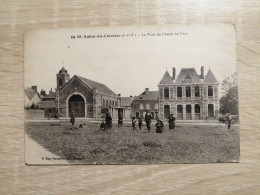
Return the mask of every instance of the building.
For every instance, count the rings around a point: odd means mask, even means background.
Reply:
[[[38,106],[38,103],[42,101],[40,100],[42,100],[40,95],[37,91],[37,86],[32,86],[31,88],[29,87],[23,91],[25,91],[25,108],[29,108],[33,105],[36,106]]]
[[[121,98],[122,104],[121,106],[123,107],[123,113],[122,115],[124,119],[131,119],[131,111],[133,100],[133,96],[129,96],[131,97],[123,97]]]
[[[172,78],[167,70],[163,77],[158,85],[159,91],[159,108],[160,118],[167,118],[171,112],[179,120],[198,120],[202,119],[215,118],[219,112],[219,103],[218,88],[219,84],[213,73],[210,69],[204,78],[204,67],[201,67],[201,73],[199,76],[194,68],[182,68],[177,78],[176,77],[176,71],[174,67],[173,69]]]
[[[107,112],[111,113],[112,118],[117,118],[119,113],[123,113],[123,109],[121,106],[121,94],[116,94],[109,88],[105,85],[101,83],[85,78],[76,75],[71,78],[69,74],[65,68],[62,68],[56,76],[57,78],[57,85],[55,101],[58,110],[61,117],[69,117],[73,110],[75,114],[75,117],[92,118],[100,118],[104,116]]]
[[[134,97],[132,105],[132,116],[135,116],[137,119],[140,115],[143,119],[144,118],[146,111],[149,110],[151,114],[153,119],[154,119],[158,118],[159,108],[159,95],[158,91],[149,91],[149,88],[145,88],[145,91],[138,96]]]

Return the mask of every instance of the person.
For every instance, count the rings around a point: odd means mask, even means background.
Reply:
[[[71,113],[70,123],[71,121],[72,126],[74,126],[75,120],[75,115],[73,110]]]
[[[157,123],[155,125],[156,129],[156,133],[162,133],[162,129],[164,126],[163,122],[159,119],[157,119]]]
[[[138,121],[139,130],[141,130],[142,124],[142,118],[140,117],[139,116]]]
[[[122,127],[123,122],[123,118],[121,112],[118,117],[118,128]]]
[[[135,117],[132,117],[132,130],[136,130],[135,125],[136,121]]]
[[[100,125],[100,129],[101,131],[105,131],[106,129],[105,128],[105,124],[103,119]]]
[[[171,113],[169,117],[168,116],[169,130],[174,130],[175,128],[175,118],[172,113]]]
[[[227,113],[226,116],[226,123],[228,127],[228,129],[230,129],[232,122],[232,120],[230,116],[230,113]]]
[[[145,116],[145,120],[148,131],[149,133],[151,129],[151,120],[152,118],[150,113],[149,110],[147,110]]]
[[[106,125],[107,129],[111,129],[112,127],[112,118],[110,114],[110,113],[109,111],[106,115],[105,122],[106,120]]]

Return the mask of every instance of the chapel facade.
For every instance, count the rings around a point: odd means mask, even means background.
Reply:
[[[55,101],[56,107],[61,117],[69,117],[74,110],[75,117],[90,118],[99,118],[103,117],[107,112],[111,113],[112,118],[118,118],[119,113],[123,113],[123,109],[121,106],[121,95],[115,93],[109,88],[104,84],[94,81],[80,76],[74,75],[71,79],[68,71],[63,67],[56,75],[57,81],[57,85]]]

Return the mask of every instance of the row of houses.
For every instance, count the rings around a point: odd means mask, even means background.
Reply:
[[[69,117],[73,109],[76,117],[93,118],[97,119],[102,117],[109,111],[113,118],[117,118],[121,113],[125,119],[129,119],[133,116],[137,117],[143,117],[148,109],[155,120],[157,118],[166,119],[171,112],[178,120],[197,120],[210,118],[214,118],[218,115],[219,109],[219,100],[218,89],[219,83],[210,68],[205,76],[204,73],[204,67],[201,67],[201,72],[199,75],[194,68],[182,68],[178,76],[176,76],[176,69],[172,68],[172,77],[167,70],[158,85],[158,91],[151,91],[147,88],[138,96],[123,97],[119,94],[114,93],[111,89],[104,84],[76,75],[71,78],[67,70],[63,68],[56,74],[57,82],[57,87],[53,93],[52,89],[48,94],[38,94],[36,85],[25,90],[26,97],[25,98],[26,107],[33,103],[45,111],[45,118],[49,115],[53,116],[58,112],[61,117]]]

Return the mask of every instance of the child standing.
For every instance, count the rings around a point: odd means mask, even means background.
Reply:
[[[105,131],[105,124],[103,119],[100,125],[100,129],[101,131]]]

